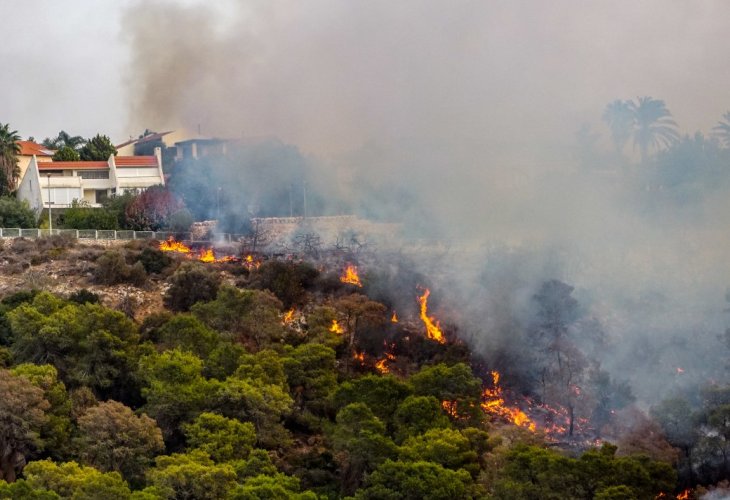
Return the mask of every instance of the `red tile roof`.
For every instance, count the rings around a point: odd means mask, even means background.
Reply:
[[[39,170],[48,170],[107,169],[108,165],[108,161],[55,161],[51,162],[38,162]],[[156,156],[121,156],[115,158],[115,165],[120,168],[149,167],[158,167]]]
[[[82,169],[108,169],[108,162],[104,161],[55,161],[51,162],[39,162],[38,167],[40,171],[51,170],[67,170],[71,169],[75,170]]]
[[[32,141],[25,141],[21,140],[16,142],[20,145],[20,155],[26,156],[30,156],[34,155],[39,156],[53,156],[54,151]]]
[[[157,158],[154,156],[116,156],[115,159],[115,165],[120,168],[129,167],[157,167]]]

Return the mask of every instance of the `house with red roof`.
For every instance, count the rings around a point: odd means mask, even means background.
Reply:
[[[107,161],[41,161],[34,155],[22,178],[17,194],[19,199],[26,200],[37,214],[45,207],[60,208],[69,207],[74,200],[85,202],[91,207],[99,207],[105,199],[114,194],[121,194],[128,191],[142,191],[154,185],[164,185],[160,149],[156,147],[154,156],[117,156],[111,155]]]
[[[28,140],[17,141],[17,143],[20,147],[20,153],[17,155],[18,165],[20,172],[19,179],[22,179],[33,157],[35,156],[38,162],[50,162],[55,152],[54,150],[49,149],[42,145]]]

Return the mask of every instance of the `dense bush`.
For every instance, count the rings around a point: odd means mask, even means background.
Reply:
[[[118,228],[117,218],[115,214],[104,208],[94,208],[84,201],[73,200],[70,208],[66,209],[61,216],[60,221],[63,227],[71,229],[91,229],[112,230]]]
[[[110,285],[122,283],[130,283],[137,286],[143,285],[148,277],[142,264],[138,262],[133,265],[127,264],[123,254],[115,250],[105,251],[97,260],[95,268],[93,272],[94,280],[101,284]]]
[[[138,262],[141,263],[147,273],[154,273],[158,274],[160,273],[173,263],[173,259],[162,251],[156,248],[147,247],[142,250],[137,258]]]
[[[213,271],[198,263],[192,262],[187,262],[182,264],[170,278],[171,285],[165,294],[164,301],[166,307],[176,311],[188,311],[195,303],[203,301],[210,301],[216,298],[220,284],[220,277]]]
[[[297,263],[277,261],[270,261],[263,264],[259,269],[252,283],[255,287],[271,291],[283,304],[286,309],[304,302],[306,298],[306,292],[314,283],[319,274],[316,268],[308,263]]]
[[[36,215],[30,208],[27,202],[22,202],[14,197],[2,196],[0,199],[0,227],[11,228],[32,228],[36,227]]]

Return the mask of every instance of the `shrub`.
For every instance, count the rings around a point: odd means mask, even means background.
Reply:
[[[155,273],[159,274],[173,262],[173,259],[157,248],[145,247],[138,256],[138,260],[142,265],[147,273]]]
[[[85,288],[84,288],[69,295],[68,300],[79,304],[83,304],[87,303],[92,304],[96,304],[100,303],[100,298],[98,294],[92,292]]]
[[[62,224],[64,228],[79,229],[95,229],[110,230],[117,229],[118,227],[116,214],[104,208],[96,208],[89,206],[88,202],[73,200],[70,208],[66,209],[62,215]]]
[[[270,261],[263,264],[257,274],[254,284],[259,288],[271,291],[283,303],[285,308],[289,308],[293,306],[304,302],[306,297],[306,289],[312,287],[320,272],[309,263],[295,263],[276,261]]]
[[[96,282],[107,285],[123,283],[130,283],[137,286],[144,284],[147,278],[147,275],[142,264],[138,262],[131,266],[127,264],[124,257],[119,251],[112,250],[104,253],[97,260],[93,275]]]
[[[206,268],[201,264],[193,262],[187,262],[182,264],[170,279],[171,286],[166,293],[164,299],[165,306],[176,311],[188,311],[193,304],[202,301],[210,301],[216,298],[220,284],[220,278],[216,273]]]
[[[32,228],[37,227],[37,222],[35,213],[30,208],[27,202],[23,202],[15,198],[6,196],[0,197],[0,227],[19,228]]]

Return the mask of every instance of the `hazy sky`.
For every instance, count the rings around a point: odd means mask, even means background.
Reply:
[[[24,136],[47,137],[62,129],[86,136],[102,131],[118,142],[145,129],[203,125],[205,130],[222,135],[277,135],[312,152],[344,151],[369,140],[392,140],[404,137],[441,137],[452,134],[468,142],[491,136],[493,143],[516,149],[526,136],[539,141],[569,141],[578,124],[588,120],[599,130],[601,110],[610,99],[649,95],[665,100],[683,131],[708,130],[730,106],[730,44],[726,43],[730,4],[723,0],[504,1],[314,1],[180,2],[116,0],[0,1],[1,57],[5,64],[0,77],[0,123],[8,122]],[[209,74],[203,76],[185,67],[192,62]],[[166,101],[157,109],[152,101]]]

